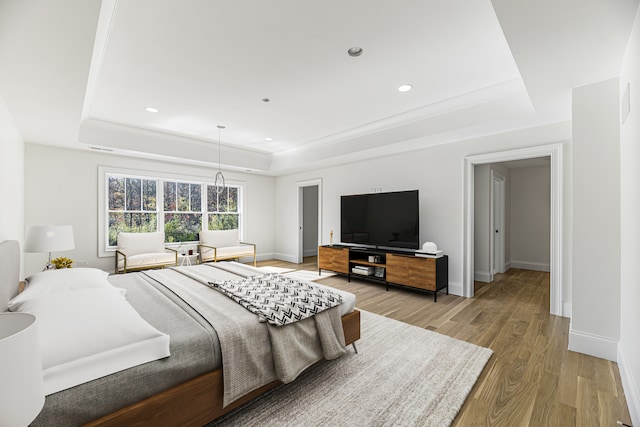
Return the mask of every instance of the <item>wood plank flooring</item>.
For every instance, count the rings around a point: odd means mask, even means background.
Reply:
[[[627,424],[631,422],[616,363],[566,350],[568,343],[569,319],[549,315],[549,273],[513,269],[497,277],[492,284],[476,283],[476,296],[471,299],[450,295],[439,294],[437,303],[433,303],[433,295],[395,287],[386,292],[383,285],[357,280],[350,283],[342,275],[321,279],[320,283],[349,291],[357,295],[357,307],[366,310],[492,349],[494,353],[455,420],[452,426],[616,426],[618,420]],[[270,266],[317,271],[316,257],[308,257],[303,264],[292,264],[280,261],[262,261],[257,266]]]

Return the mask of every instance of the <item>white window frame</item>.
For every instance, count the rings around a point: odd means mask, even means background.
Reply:
[[[193,176],[155,171],[146,171],[131,169],[106,166],[98,166],[98,201],[99,205],[98,214],[98,257],[113,257],[115,253],[115,247],[108,247],[108,184],[107,175],[117,175],[134,178],[158,180],[156,191],[156,209],[158,230],[164,230],[164,181],[173,181],[199,184],[203,185],[203,193],[206,193],[206,185],[216,185],[212,177]],[[227,179],[227,185],[239,187],[238,207],[239,215],[238,223],[240,240],[244,240],[247,230],[246,214],[244,210],[247,194],[247,182],[239,180]],[[208,213],[206,204],[207,194],[201,194],[201,205],[203,217],[202,226],[208,227]],[[183,245],[190,242],[166,244],[170,247]]]

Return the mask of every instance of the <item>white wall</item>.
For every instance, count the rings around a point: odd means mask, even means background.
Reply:
[[[25,145],[16,124],[3,99],[0,96],[0,188],[2,188],[2,201],[0,205],[0,242],[6,240],[18,240],[22,249],[23,247],[25,227],[24,222],[24,176],[25,164],[24,155]]]
[[[620,137],[619,110],[619,82],[617,78],[573,89],[572,95],[573,107],[573,217],[573,300],[571,329],[569,336],[569,349],[616,361],[617,344],[620,334],[619,312],[620,308],[620,245],[621,241],[620,216]]]
[[[632,417],[633,425],[640,425],[640,308],[640,166],[640,15],[639,7],[624,59],[620,77],[620,93],[624,93],[627,83],[630,83],[631,93],[631,112],[620,128],[620,190],[621,206],[620,210],[621,240],[620,302],[620,340],[618,348],[618,361],[626,397]]]
[[[330,229],[339,237],[340,223],[340,195],[370,192],[374,187],[386,191],[418,189],[420,193],[420,241],[435,241],[449,256],[449,270],[450,292],[457,294],[462,294],[463,260],[463,226],[464,160],[465,156],[547,144],[558,141],[558,134],[569,135],[569,123],[557,124],[434,147],[413,152],[387,156],[387,157],[276,178],[276,233],[278,237],[276,250],[280,259],[295,260],[297,237],[297,207],[295,201],[297,197],[297,182],[315,179],[322,179],[323,218],[322,223],[322,244],[328,244]]]
[[[87,260],[88,266],[113,271],[113,257],[98,258],[98,216],[99,202],[98,198],[99,166],[106,166],[129,169],[140,172],[173,174],[212,181],[217,170],[166,162],[130,158],[95,152],[75,150],[26,143],[25,224],[30,225],[49,224],[56,225],[73,224],[76,248],[61,254],[75,260]],[[245,182],[245,196],[247,217],[244,240],[257,244],[258,259],[273,259],[274,225],[274,178],[235,172],[224,171],[226,179]],[[39,271],[46,260],[46,254],[25,254],[25,275]]]
[[[521,268],[540,271],[550,271],[550,213],[551,209],[550,186],[550,166],[539,166],[536,167],[512,168],[510,175],[511,225],[510,229],[511,255],[510,260],[512,268]]]

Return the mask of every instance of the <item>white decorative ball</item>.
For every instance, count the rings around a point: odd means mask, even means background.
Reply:
[[[426,242],[423,244],[422,251],[430,253],[433,253],[437,251],[437,247],[436,243],[432,242]]]

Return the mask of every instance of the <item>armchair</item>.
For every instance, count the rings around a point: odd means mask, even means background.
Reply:
[[[166,266],[177,266],[178,257],[177,250],[169,248],[165,248],[164,241],[164,232],[146,232],[140,233],[120,232],[117,236],[117,246],[115,260],[115,274],[154,268],[163,268]]]
[[[221,260],[236,259],[242,257],[249,256],[253,256],[253,265],[256,266],[256,244],[239,241],[238,234],[238,230],[208,230],[199,232],[199,241],[198,250],[201,263],[211,261],[216,262]]]

